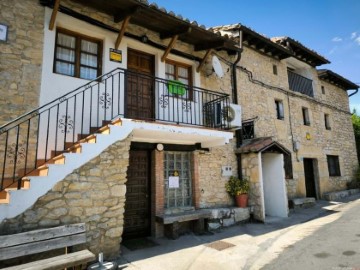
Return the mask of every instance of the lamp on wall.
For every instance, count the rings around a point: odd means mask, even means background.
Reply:
[[[164,149],[164,145],[160,143],[158,145],[157,143],[156,149],[159,151],[163,151]]]
[[[298,152],[300,148],[300,142],[296,141],[293,141],[293,148],[294,152]]]

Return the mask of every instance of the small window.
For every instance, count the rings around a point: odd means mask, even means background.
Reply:
[[[328,168],[329,172],[329,176],[341,176],[339,162],[339,157],[334,155],[327,155]]]
[[[330,118],[329,114],[324,114],[324,118],[325,126],[326,130],[331,130],[330,122]]]
[[[101,69],[102,41],[63,29],[57,29],[54,62],[54,73],[66,75],[79,78],[91,80],[95,79],[101,75]]]
[[[275,105],[277,117],[277,119],[282,120],[284,119],[284,111],[283,102],[280,100],[275,100]]]
[[[308,108],[303,107],[302,110],[303,117],[303,121],[304,125],[310,126],[310,123],[309,112]]]
[[[175,87],[169,88],[169,94],[184,98],[191,98],[192,96],[192,68],[191,66],[180,63],[173,61],[166,61],[166,64],[165,79],[170,80],[178,81],[185,85],[182,87],[175,85]]]
[[[273,74],[276,75],[278,74],[277,70],[277,66],[275,65],[273,65]]]
[[[325,94],[325,90],[324,86],[321,86],[322,95],[323,94]]]

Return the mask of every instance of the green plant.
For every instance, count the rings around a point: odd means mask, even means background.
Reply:
[[[357,171],[356,171],[354,179],[349,182],[347,182],[347,188],[350,189],[355,189],[360,188],[360,167],[358,167]]]
[[[228,181],[225,185],[226,191],[232,196],[234,196],[242,194],[247,194],[249,191],[250,187],[248,179],[246,178],[239,179],[239,178],[232,176],[231,176]]]

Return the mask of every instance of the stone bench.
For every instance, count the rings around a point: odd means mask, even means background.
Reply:
[[[205,219],[211,218],[211,211],[206,209],[198,209],[200,210],[189,211],[180,213],[172,214],[168,214],[160,216],[156,216],[156,221],[164,224],[165,228],[165,236],[172,239],[177,239],[179,236],[180,223],[184,222],[193,221],[194,229],[194,233],[203,233],[205,226]]]

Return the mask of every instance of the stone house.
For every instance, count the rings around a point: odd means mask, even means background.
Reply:
[[[328,70],[317,70],[316,67],[330,62],[291,38],[269,39],[242,25],[230,25],[210,29],[142,0],[126,0],[109,2],[77,0],[5,0],[0,3],[0,22],[8,26],[8,40],[0,44],[1,63],[0,134],[0,234],[10,233],[85,221],[88,231],[88,246],[94,252],[104,251],[107,256],[117,256],[121,239],[140,235],[160,237],[166,233],[164,216],[204,213],[200,209],[213,209],[209,218],[228,224],[247,219],[250,211],[258,219],[264,222],[266,215],[288,216],[288,199],[299,197],[321,198],[325,192],[344,189],[358,163],[349,109],[347,90],[357,89],[357,85]],[[251,180],[250,209],[242,210],[231,208],[234,200],[226,192],[224,186],[230,174],[247,176]],[[184,230],[191,223],[184,221]],[[213,72],[213,61],[217,72]]]

